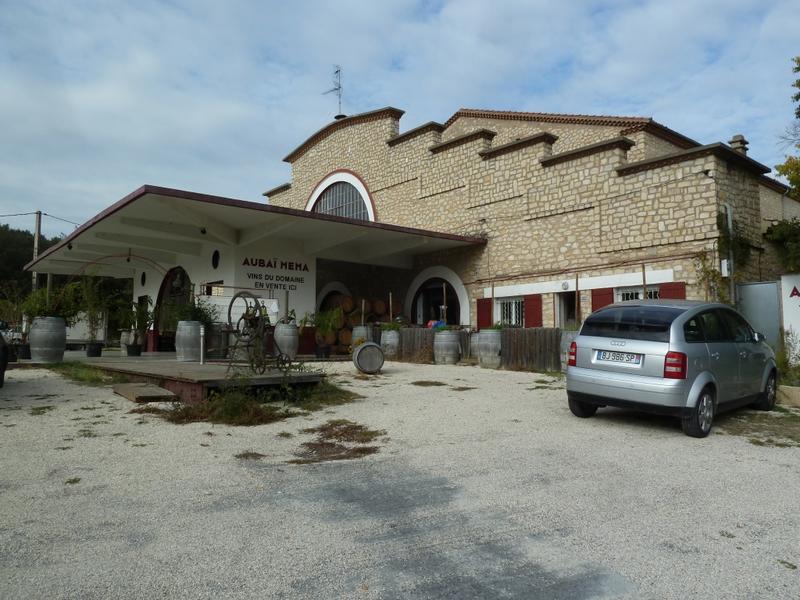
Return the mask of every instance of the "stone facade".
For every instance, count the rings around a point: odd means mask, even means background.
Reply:
[[[694,258],[705,252],[716,262],[719,234],[716,217],[725,203],[733,206],[735,218],[755,251],[749,264],[736,266],[742,280],[759,280],[776,275],[774,261],[761,239],[764,223],[783,205],[762,182],[767,168],[722,144],[703,146],[645,118],[601,117],[460,111],[444,125],[432,123],[399,136],[399,110],[387,109],[349,118],[322,130],[286,158],[292,165],[292,184],[268,195],[272,204],[304,210],[320,181],[335,171],[355,172],[369,191],[378,221],[409,227],[487,238],[487,246],[417,256],[415,270],[442,264],[456,273],[470,296],[470,324],[476,324],[476,302],[494,288],[496,298],[541,293],[544,325],[563,324],[563,292],[574,292],[576,277],[581,290],[578,318],[591,312],[592,289],[641,286],[641,272],[652,273],[654,284],[685,282],[687,298],[704,299],[708,294],[706,284],[698,279]]]

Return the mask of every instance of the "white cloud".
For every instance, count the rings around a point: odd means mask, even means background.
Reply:
[[[741,131],[751,140],[751,155],[771,166],[783,158],[776,140],[792,117],[790,59],[795,53],[800,17],[792,0],[757,1],[629,0],[582,2],[464,0],[376,2],[349,0],[337,2],[163,2],[111,3],[87,1],[4,4],[0,20],[0,214],[38,208],[80,222],[145,182],[258,200],[262,190],[289,179],[289,168],[280,159],[333,116],[336,99],[321,94],[329,88],[332,63],[344,64],[345,111],[350,114],[390,104],[407,111],[402,124],[405,130],[429,120],[444,120],[460,106],[541,111],[648,115],[702,142],[724,141]],[[64,231],[64,224],[48,223],[48,233]]]

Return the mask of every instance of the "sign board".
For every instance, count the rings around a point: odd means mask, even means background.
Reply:
[[[794,364],[800,362],[800,274],[792,274],[781,276],[781,298],[783,318],[783,328],[789,338],[794,338],[795,344],[794,348],[788,349],[792,352],[789,357],[790,361]]]
[[[298,320],[307,312],[314,312],[316,297],[316,260],[312,257],[297,255],[286,255],[280,252],[270,253],[241,249],[237,258],[235,278],[237,288],[250,290],[258,297],[276,299],[281,308],[287,291],[289,295],[289,309],[294,310]]]

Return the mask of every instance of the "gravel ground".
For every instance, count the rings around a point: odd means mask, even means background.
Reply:
[[[759,447],[738,436],[719,434],[700,441],[684,437],[677,422],[611,410],[585,421],[569,415],[562,381],[538,374],[388,363],[378,378],[358,378],[349,363],[325,365],[337,382],[364,395],[364,400],[269,425],[237,428],[208,424],[172,425],[157,418],[127,413],[133,405],[104,387],[79,386],[43,370],[11,370],[0,393],[0,598],[529,598],[800,598],[800,448]],[[340,417],[387,432],[379,453],[362,459],[306,465],[286,464],[309,435],[298,430]],[[234,458],[244,450],[266,455],[258,461]],[[446,385],[412,385],[416,380]]]

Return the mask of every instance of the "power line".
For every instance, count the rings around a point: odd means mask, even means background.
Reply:
[[[81,224],[65,219],[46,213],[42,212],[43,216],[47,216],[51,218],[71,224],[77,227]]]
[[[23,216],[27,216],[37,214],[34,212],[29,212],[25,213],[21,213],[9,214],[0,215],[0,218],[12,217]]]

